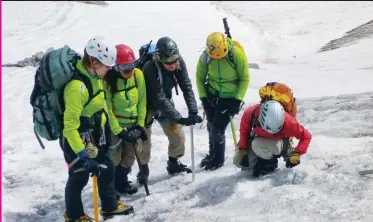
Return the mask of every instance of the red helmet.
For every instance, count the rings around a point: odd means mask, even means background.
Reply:
[[[132,69],[135,67],[136,63],[136,58],[134,53],[132,49],[128,46],[123,44],[118,44],[120,45],[116,45],[117,52],[116,65],[118,70],[127,70]]]

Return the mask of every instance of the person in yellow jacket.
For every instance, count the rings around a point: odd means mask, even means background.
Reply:
[[[116,194],[114,186],[114,166],[109,154],[108,150],[110,143],[110,129],[108,128],[107,107],[105,100],[105,95],[102,84],[101,79],[115,64],[116,54],[116,49],[105,44],[102,39],[94,38],[88,41],[84,51],[83,59],[78,61],[76,65],[76,72],[72,80],[67,83],[63,92],[63,97],[65,109],[63,115],[63,136],[60,140],[60,145],[64,153],[64,156],[69,168],[68,179],[65,189],[65,200],[66,210],[64,214],[65,221],[95,221],[84,213],[83,205],[81,197],[82,191],[89,181],[89,175],[98,177],[98,188],[101,201],[101,208],[100,213],[105,218],[110,218],[117,215],[125,215],[133,212],[133,207],[127,205],[116,199]]]
[[[220,32],[213,32],[207,37],[206,46],[206,50],[203,52],[198,61],[196,72],[196,82],[198,91],[207,119],[207,127],[209,134],[209,152],[201,162],[200,166],[205,170],[214,170],[223,166],[225,159],[225,130],[229,123],[231,118],[239,112],[240,106],[244,98],[250,81],[248,65],[247,59],[243,50],[239,47],[233,44],[233,41]]]
[[[106,92],[106,100],[108,108],[108,113],[110,125],[112,133],[112,145],[117,144],[121,138],[123,142],[116,146],[112,153],[112,159],[115,165],[115,187],[118,192],[122,194],[128,194],[132,195],[138,191],[137,186],[132,186],[130,181],[128,181],[128,176],[135,161],[135,152],[136,144],[141,144],[140,138],[146,140],[146,136],[144,127],[146,112],[146,88],[143,74],[141,70],[135,67],[136,63],[135,55],[132,49],[126,45],[121,44],[116,46],[117,54],[116,64],[113,69],[108,72],[104,79],[104,88]]]

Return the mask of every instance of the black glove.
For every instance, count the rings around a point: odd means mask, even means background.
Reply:
[[[231,116],[238,114],[239,112],[242,101],[234,98],[230,98],[228,99],[220,99],[222,105],[226,107],[227,107],[228,111]]]
[[[129,132],[127,129],[123,129],[117,136],[121,139],[125,141],[127,141],[128,140]]]
[[[141,133],[140,140],[141,138],[143,142],[144,141],[148,140],[148,138],[146,134],[145,128],[138,125],[137,126],[136,124],[135,129],[137,129],[141,131]]]
[[[188,117],[189,118],[180,118],[178,122],[180,125],[188,126],[196,124],[194,123],[196,122],[192,119]]]
[[[138,129],[134,128],[135,129],[131,129],[129,132],[128,138],[128,142],[135,143],[136,143],[138,139],[140,139],[141,134],[142,136],[142,131]]]
[[[192,114],[187,117],[193,120],[194,120],[194,124],[193,125],[197,123],[201,123],[203,119],[202,118],[202,117],[197,114]]]

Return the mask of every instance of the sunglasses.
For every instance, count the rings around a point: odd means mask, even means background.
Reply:
[[[131,63],[129,64],[117,64],[114,66],[114,70],[118,72],[123,71],[125,73],[131,73],[135,67],[136,65],[136,63]]]
[[[178,60],[176,58],[176,60],[168,62],[163,61],[164,64],[168,65],[172,65],[176,63],[177,63]]]

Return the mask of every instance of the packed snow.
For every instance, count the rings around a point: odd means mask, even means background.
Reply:
[[[318,49],[334,38],[338,38],[351,29],[371,20],[372,2],[158,2],[112,2],[106,7],[70,2],[3,2],[3,49],[2,53],[3,63],[14,63],[35,53],[51,47],[58,48],[66,44],[81,52],[90,37],[103,36],[113,44],[125,43],[137,50],[142,45],[168,35],[176,41],[185,60],[198,98],[195,82],[195,68],[207,35],[214,31],[223,31],[222,18],[227,16],[233,38],[242,43],[249,61],[259,63],[260,70],[250,69],[251,82],[246,95],[244,108],[259,101],[258,89],[268,81],[280,81],[290,86],[298,99],[299,121],[314,134],[311,144],[300,165],[292,169],[286,169],[281,158],[278,172],[256,179],[236,168],[232,162],[234,151],[232,134],[229,126],[226,132],[227,141],[225,166],[215,171],[203,173],[196,165],[196,177],[193,183],[191,173],[170,177],[166,172],[167,150],[167,140],[158,124],[154,124],[153,129],[149,184],[150,196],[146,196],[143,187],[134,196],[122,196],[121,200],[134,206],[135,214],[114,218],[108,221],[247,221],[305,221],[335,222],[346,221],[373,222],[373,176],[358,176],[360,170],[373,168],[372,111],[373,94],[371,90],[373,63],[373,40],[368,38],[356,44],[327,52],[317,53]],[[41,149],[33,133],[32,108],[29,103],[36,67],[20,68],[2,68],[3,86],[2,155],[3,221],[63,221],[64,203],[64,189],[67,178],[67,167],[57,141],[45,141],[46,149]],[[208,150],[206,123],[194,127],[195,160],[197,165]],[[83,191],[82,196],[86,213],[93,216],[92,185],[91,179]],[[185,127],[187,152],[181,160],[184,164],[191,164],[189,128]],[[176,105],[185,116],[187,111],[183,97],[174,95]],[[138,170],[136,163],[129,177],[135,183]],[[234,120],[237,133],[242,112]]]

